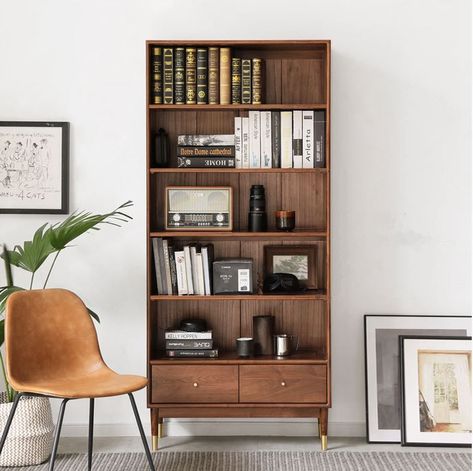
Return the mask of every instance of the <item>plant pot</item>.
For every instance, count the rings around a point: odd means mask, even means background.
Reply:
[[[49,399],[37,397],[23,397],[20,400],[8,434],[6,442],[0,457],[0,466],[28,466],[41,464],[49,458],[52,448],[54,425],[52,419],[52,414]],[[0,430],[4,430],[9,415],[12,408],[13,403],[6,403],[6,393],[0,393]]]

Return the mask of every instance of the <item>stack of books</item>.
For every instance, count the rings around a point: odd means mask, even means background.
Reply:
[[[325,111],[301,110],[291,111],[249,111],[248,117],[235,117],[235,164],[237,168],[325,168]]]
[[[179,135],[177,139],[177,164],[178,168],[235,168],[235,137],[232,133],[231,135]]]
[[[152,47],[151,74],[151,102],[155,104],[224,104],[261,104],[263,100],[263,73],[264,61],[259,58],[243,58],[232,57],[232,49],[225,47]]]
[[[154,256],[156,277],[156,288],[159,295],[212,295],[212,268],[214,257],[214,248],[213,244],[190,244],[183,246],[180,250],[175,248],[167,239],[161,238],[153,238],[152,243]]]
[[[218,358],[218,349],[213,348],[213,336],[211,330],[203,332],[190,332],[179,330],[169,330],[165,332],[166,357],[175,358]]]

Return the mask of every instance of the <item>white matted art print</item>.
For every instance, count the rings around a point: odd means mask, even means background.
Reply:
[[[0,213],[52,213],[63,214],[68,212],[69,123],[59,122],[0,122]]]
[[[365,315],[365,369],[366,391],[366,418],[368,442],[375,443],[392,442],[397,443],[401,442],[401,401],[399,355],[399,335],[461,336],[465,337],[471,335],[471,324],[472,320],[470,316],[425,316],[393,315]]]

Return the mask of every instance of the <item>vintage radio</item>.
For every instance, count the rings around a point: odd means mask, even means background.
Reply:
[[[174,186],[170,186],[166,188],[165,204],[166,202],[166,219],[165,226],[166,230],[201,230],[205,231],[214,230],[224,230],[231,231],[233,226],[232,209],[232,188],[224,186],[220,187]]]

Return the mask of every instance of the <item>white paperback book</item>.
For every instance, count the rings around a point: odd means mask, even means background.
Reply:
[[[188,295],[187,282],[187,278],[184,251],[176,251],[174,252],[176,267],[176,272],[178,291],[178,295]]]
[[[242,168],[242,134],[241,136],[242,130],[242,117],[235,117],[234,121],[235,137],[234,135],[235,149],[235,164],[236,168]]]
[[[242,120],[242,168],[250,168],[249,143],[249,117],[243,117]]]
[[[314,168],[314,111],[308,110],[303,111],[303,122],[302,126],[303,138],[303,168]]]
[[[196,272],[197,278],[198,292],[197,294],[201,295],[205,295],[204,274],[202,255],[201,253],[196,253],[195,259],[196,265]]]
[[[192,276],[193,282],[194,294],[199,295],[205,294],[202,292],[200,292],[200,289],[198,279],[198,275],[197,254],[197,247],[195,244],[191,244],[190,247],[190,254],[192,269]]]
[[[184,251],[185,261],[186,272],[187,286],[188,294],[193,296],[194,292],[193,276],[192,271],[192,263],[190,251],[190,246],[187,245],[183,247]]]
[[[303,135],[302,126],[302,110],[294,110],[293,113],[293,168],[303,168],[303,150],[302,139]]]
[[[292,111],[281,111],[281,168],[293,168],[292,151]]]
[[[263,111],[260,113],[261,135],[261,168],[272,168],[272,144],[271,111]]]
[[[249,111],[249,141],[250,163],[250,168],[261,168],[261,148],[260,111]]]
[[[201,250],[204,276],[204,283],[205,295],[211,295],[211,290],[210,271],[213,268],[210,266],[209,251],[209,250],[207,246],[203,246]]]

